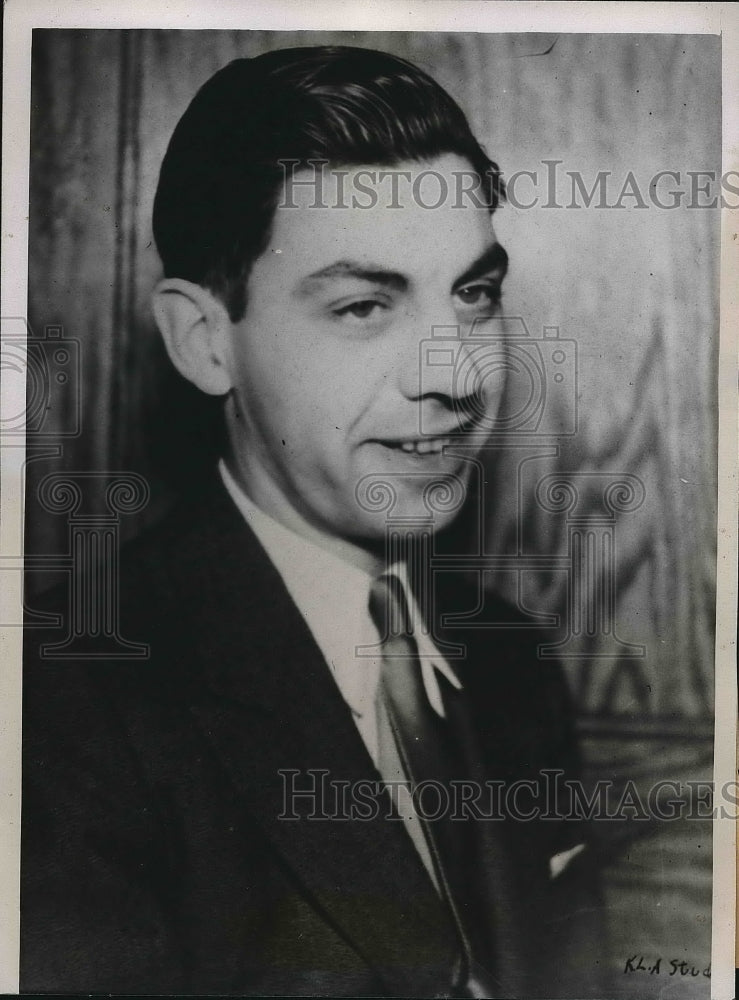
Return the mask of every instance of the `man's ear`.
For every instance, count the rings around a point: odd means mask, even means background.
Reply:
[[[231,324],[226,307],[207,290],[196,284],[182,279],[172,278],[160,281],[153,292],[152,305],[154,315],[171,361],[182,375],[204,392],[211,395],[225,395],[232,387],[229,359],[230,355],[229,339]]]

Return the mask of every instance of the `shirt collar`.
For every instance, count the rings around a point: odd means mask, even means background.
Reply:
[[[379,660],[371,657],[355,655],[358,646],[370,647],[378,644],[379,636],[367,610],[372,579],[370,574],[348,563],[279,523],[253,503],[236,481],[222,459],[218,469],[229,494],[279,572],[288,591],[311,631],[338,684],[342,694],[355,715],[362,716],[374,702],[374,695],[379,675]],[[431,704],[440,715],[445,713],[434,674],[437,669],[454,687],[461,687],[458,679],[423,628],[415,628],[414,635],[420,658],[425,687]],[[422,618],[410,586],[405,563],[396,563],[388,571],[397,575],[403,584],[408,600],[412,623],[422,622]]]
[[[425,623],[410,585],[406,563],[399,562],[392,565],[387,572],[395,575],[401,580],[408,604],[411,622],[414,624],[413,635],[423,666],[426,662],[437,670],[456,688],[461,688],[461,684],[456,674],[437,649],[425,627],[415,628],[416,623]]]

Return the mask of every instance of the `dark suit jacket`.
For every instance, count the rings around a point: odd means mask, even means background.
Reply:
[[[401,823],[382,814],[366,821],[284,819],[284,769],[326,769],[334,781],[379,778],[318,648],[276,571],[222,487],[214,481],[204,494],[126,550],[120,563],[122,636],[151,645],[148,660],[53,660],[38,656],[38,646],[55,638],[47,629],[27,631],[24,685],[21,991],[426,997],[447,995],[458,946],[451,923]],[[519,821],[482,821],[484,848],[480,874],[490,895],[495,937],[484,960],[499,996],[597,996],[598,899],[586,850],[555,881],[549,878],[549,858],[588,836],[577,824],[557,820]],[[467,645],[467,659],[453,663],[464,684],[464,735],[474,776],[505,782],[537,777],[543,767],[576,774],[577,762],[566,688],[558,666],[535,658],[540,636],[522,626],[513,609],[495,601],[488,612],[519,627],[436,634]],[[441,580],[437,608],[473,607],[457,581]],[[65,613],[57,595],[46,605]]]

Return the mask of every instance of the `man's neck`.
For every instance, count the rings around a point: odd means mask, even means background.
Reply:
[[[385,569],[384,552],[375,551],[322,530],[305,519],[287,499],[271,480],[247,486],[236,461],[229,457],[224,457],[223,463],[235,483],[248,499],[266,515],[287,529],[320,548],[372,577],[379,575]]]

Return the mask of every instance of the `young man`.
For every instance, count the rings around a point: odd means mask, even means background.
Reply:
[[[474,345],[498,312],[507,259],[490,224],[502,188],[498,174],[450,97],[420,70],[392,56],[361,49],[303,48],[233,62],[204,85],[178,125],[162,166],[153,223],[165,273],[153,296],[155,315],[172,362],[201,391],[222,398],[225,432],[222,459],[209,482],[194,483],[180,510],[132,546],[121,559],[123,633],[151,648],[147,662],[44,661],[30,632],[25,671],[22,990],[340,996],[595,996],[599,955],[598,904],[586,831],[565,819],[564,801],[541,808],[546,773],[575,777],[577,765],[566,688],[558,668],[536,659],[538,639],[512,609],[490,597],[492,618],[510,626],[496,631],[450,629],[443,616],[472,610],[480,599],[449,572],[428,574],[429,539],[452,522],[480,470],[478,455],[501,401],[502,383]],[[426,364],[423,345],[439,327],[450,333],[443,359]]]

